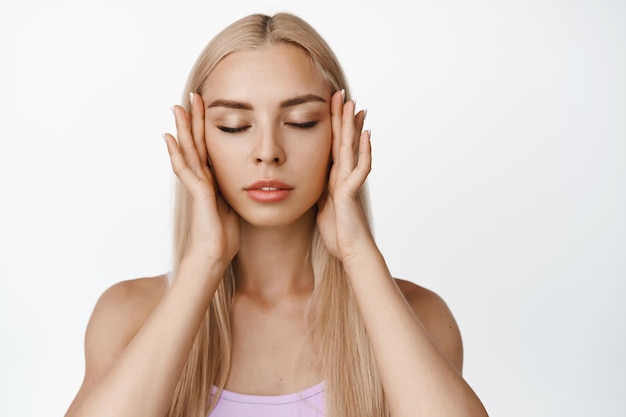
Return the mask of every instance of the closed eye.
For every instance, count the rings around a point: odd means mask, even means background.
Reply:
[[[310,122],[300,123],[287,123],[288,126],[291,126],[302,129],[306,129],[311,128],[317,125],[318,123],[318,121],[308,121]]]
[[[218,126],[218,129],[226,133],[239,133],[244,131],[250,127],[251,126],[234,127],[222,126]]]

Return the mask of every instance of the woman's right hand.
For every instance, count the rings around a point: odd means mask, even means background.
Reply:
[[[239,249],[239,215],[223,200],[209,165],[210,161],[206,146],[204,130],[204,105],[201,95],[190,93],[190,113],[180,106],[172,106],[176,124],[178,140],[169,133],[163,135],[170,157],[172,169],[188,192],[190,197],[190,217],[189,243],[184,257],[194,256],[207,261],[207,266],[225,269]]]

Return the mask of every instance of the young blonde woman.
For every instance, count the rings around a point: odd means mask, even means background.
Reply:
[[[168,275],[120,282],[106,291],[96,305],[86,333],[86,371],[83,383],[66,416],[122,417],[323,416],[333,417],[486,416],[482,403],[462,377],[462,343],[456,323],[445,303],[431,291],[392,277],[369,229],[364,184],[371,165],[370,132],[362,130],[365,111],[356,112],[338,61],[326,43],[307,23],[287,13],[273,16],[253,15],[239,20],[217,35],[203,51],[189,75],[183,106],[173,106],[177,135],[163,135],[178,182],[176,201],[175,265]]]

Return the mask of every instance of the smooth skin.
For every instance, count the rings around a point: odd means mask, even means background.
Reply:
[[[370,232],[356,194],[371,169],[370,131],[362,131],[364,112],[355,112],[355,102],[343,100],[342,92],[332,92],[305,55],[294,46],[280,45],[233,53],[220,62],[210,76],[202,94],[193,94],[190,114],[179,106],[173,106],[178,136],[164,135],[174,172],[192,196],[190,242],[171,287],[164,276],[124,281],[108,289],[99,299],[88,326],[85,340],[86,368],[84,381],[66,416],[164,416],[200,324],[228,264],[234,259],[237,286],[232,311],[233,333],[232,363],[226,389],[247,394],[274,395],[296,392],[321,381],[316,366],[299,368],[292,366],[307,347],[304,312],[313,290],[313,271],[307,257],[312,232],[316,224],[329,251],[343,263],[366,324],[392,416],[486,416],[483,405],[461,375],[463,357],[461,338],[454,318],[443,300],[432,292],[410,282],[392,278]],[[246,189],[253,181],[277,179],[293,187],[287,199],[276,203],[260,203],[249,198]],[[301,101],[302,96],[322,98]],[[329,158],[332,162],[327,185]]]

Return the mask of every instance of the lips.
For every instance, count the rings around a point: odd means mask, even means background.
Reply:
[[[256,202],[267,203],[279,202],[288,198],[294,187],[277,180],[261,180],[263,181],[258,181],[244,188],[249,197]]]

